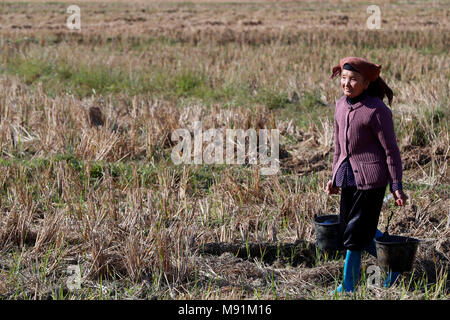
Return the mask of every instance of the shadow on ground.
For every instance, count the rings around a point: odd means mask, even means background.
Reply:
[[[269,264],[273,264],[276,260],[284,264],[289,264],[294,267],[301,265],[308,268],[315,267],[320,256],[320,254],[315,244],[304,240],[298,240],[293,243],[275,243],[271,242],[259,243],[238,243],[236,244],[220,242],[208,243],[200,245],[197,249],[203,254],[215,255],[219,256],[225,253],[230,253],[239,258],[249,260],[258,259],[263,262]],[[328,252],[328,259],[338,259],[343,256],[343,252]]]

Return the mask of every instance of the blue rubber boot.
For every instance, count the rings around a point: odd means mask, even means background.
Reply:
[[[343,291],[348,292],[352,292],[355,290],[359,277],[361,257],[361,251],[355,251],[347,250],[346,258],[344,268],[343,282],[337,289],[330,292],[330,295],[334,295],[337,293],[342,293]]]
[[[384,234],[379,230],[377,228],[376,233],[374,239],[363,249],[367,251],[367,252],[376,258],[377,258],[375,239],[382,236]],[[391,287],[393,283],[394,283],[401,273],[397,272],[389,271],[383,285],[386,289],[387,288]]]
[[[376,232],[374,239],[364,248],[368,253],[376,258],[377,258],[376,247],[375,243],[375,239],[381,237],[383,234],[384,233],[377,229]]]
[[[384,282],[383,286],[386,288],[387,288],[391,287],[400,275],[401,273],[399,272],[389,271],[387,276]]]

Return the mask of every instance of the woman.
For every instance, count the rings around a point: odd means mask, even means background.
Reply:
[[[342,244],[347,250],[344,271],[343,283],[332,294],[353,291],[358,281],[361,256],[363,248],[376,257],[374,238],[382,235],[377,226],[386,188],[388,183],[397,205],[403,206],[407,198],[402,189],[402,167],[400,153],[396,141],[391,110],[383,103],[383,99],[386,95],[391,105],[393,95],[392,91],[379,76],[382,65],[374,64],[362,58],[354,57],[347,57],[340,60],[340,64],[333,68],[332,78],[341,74],[341,87],[344,95],[337,101],[335,111],[334,152],[332,170],[332,178],[327,184],[327,194],[337,194],[341,188],[340,213]],[[391,272],[385,282],[385,286],[390,286],[399,274]]]

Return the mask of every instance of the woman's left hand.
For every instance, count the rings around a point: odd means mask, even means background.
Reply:
[[[408,198],[405,193],[401,190],[397,190],[393,192],[393,195],[395,200],[395,204],[398,206],[404,206],[406,203],[407,198]]]

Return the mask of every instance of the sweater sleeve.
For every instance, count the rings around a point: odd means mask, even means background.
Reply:
[[[402,190],[403,188],[401,181],[400,183],[393,183],[390,188],[391,193],[392,192],[395,192],[397,190]]]
[[[378,138],[381,145],[385,150],[387,166],[388,166],[390,188],[391,192],[396,191],[392,188],[398,189],[402,189],[402,165],[400,153],[396,140],[393,121],[392,117],[392,113],[388,107],[383,106],[376,109],[372,115],[371,120],[371,126],[373,131]]]
[[[334,172],[335,167],[339,158],[341,150],[340,148],[339,139],[339,127],[338,123],[336,119],[336,113],[335,111],[334,122],[334,150],[332,168],[332,172]],[[337,110],[337,105],[336,108]]]

